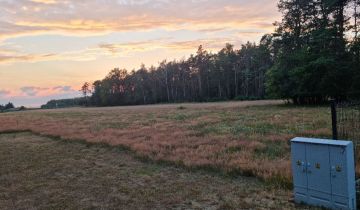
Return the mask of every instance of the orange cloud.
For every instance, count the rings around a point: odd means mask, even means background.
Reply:
[[[32,2],[46,4],[54,4],[59,3],[55,0],[29,0]]]
[[[95,60],[98,56],[106,54],[101,49],[97,48],[87,48],[82,50],[65,52],[57,53],[27,53],[21,52],[17,50],[1,49],[1,45],[0,47],[0,64],[6,64],[18,62],[31,62],[31,63],[43,61],[61,60],[84,61]]]
[[[19,21],[12,25],[14,34],[13,35],[30,32],[39,33],[62,32],[66,34],[78,35],[75,33],[82,32],[89,35],[95,33],[114,32],[146,30],[161,28],[169,30],[181,30],[208,31],[219,31],[228,29],[251,28],[268,29],[269,27],[273,28],[272,22],[268,22],[261,20],[231,21],[224,22],[222,21],[216,21],[202,20],[204,21],[182,19],[160,20],[155,17],[151,18],[152,17],[139,17],[135,18],[129,18],[122,21],[100,21],[94,20],[76,19],[65,21],[53,21],[49,22],[45,21]]]
[[[73,19],[75,20],[70,20],[66,22],[58,22],[54,21],[50,22],[43,21],[45,22],[40,22],[20,21],[15,23],[16,26],[23,27],[32,27],[32,28],[46,31],[50,31],[54,30],[55,31],[59,30],[66,31],[75,31],[73,32],[80,31],[105,31],[108,29],[114,28],[113,27],[112,23],[108,23],[99,21],[89,20]]]
[[[48,60],[53,58],[57,55],[53,54],[37,54],[19,55],[1,55],[0,53],[0,63],[6,63],[19,62],[23,62],[25,61],[30,62],[34,62]]]
[[[236,39],[226,38],[215,38],[211,39],[200,39],[185,41],[172,41],[169,39],[160,39],[152,40],[137,42],[121,43],[109,44],[110,43],[104,44],[100,44],[98,48],[103,49],[109,53],[114,56],[118,56],[120,54],[125,55],[129,53],[138,52],[149,51],[157,49],[165,49],[169,50],[182,51],[195,50],[200,46],[198,45],[203,45],[206,49],[211,50],[218,50],[225,46],[226,43],[233,43],[238,41]]]

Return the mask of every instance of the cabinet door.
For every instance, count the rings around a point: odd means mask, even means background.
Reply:
[[[307,184],[306,163],[306,145],[302,143],[297,143],[293,142],[291,146],[292,154],[291,158],[292,166],[293,177],[294,189],[294,193],[295,201],[299,203],[302,202],[307,202]]]
[[[338,208],[346,209],[346,207],[348,207],[348,181],[346,153],[346,149],[345,147],[337,146],[330,146],[330,155],[331,171],[332,197],[335,206]]]
[[[330,169],[329,150],[329,146],[325,145],[312,144],[308,144],[306,147],[307,170],[308,184],[309,204],[327,207],[332,207],[331,192]]]

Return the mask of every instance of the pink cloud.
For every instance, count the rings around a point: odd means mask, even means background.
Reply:
[[[25,96],[31,97],[38,96],[49,96],[58,94],[69,93],[74,93],[78,92],[70,86],[64,86],[46,87],[41,87],[29,86],[25,86],[20,88],[20,93]]]
[[[1,88],[0,93],[0,97],[6,96],[10,94],[11,92],[8,90],[2,90]]]

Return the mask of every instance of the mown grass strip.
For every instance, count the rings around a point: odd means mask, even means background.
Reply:
[[[123,145],[118,145],[114,146],[103,142],[89,142],[83,139],[65,139],[61,136],[57,136],[35,132],[31,130],[7,130],[5,131],[1,131],[0,135],[4,134],[8,134],[29,133],[41,137],[45,137],[55,141],[60,141],[66,143],[78,143],[86,145],[87,147],[91,147],[95,146],[110,149],[116,149],[122,152],[126,152],[136,159],[144,163],[155,164],[166,167],[176,167],[191,172],[204,172],[211,175],[219,176],[225,178],[235,178],[239,176],[251,177],[255,179],[259,180],[266,184],[269,188],[288,189],[292,189],[292,182],[285,178],[278,175],[266,179],[256,176],[252,170],[231,169],[226,171],[213,165],[190,166],[186,166],[182,161],[175,161],[177,162],[162,159],[158,160],[151,159],[150,157],[136,153],[137,152],[128,147]],[[259,151],[260,155],[263,152],[267,153],[267,151]],[[259,155],[258,153],[253,155]]]

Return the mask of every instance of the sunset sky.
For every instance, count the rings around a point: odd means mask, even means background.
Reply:
[[[147,66],[156,65],[163,59],[171,60],[186,57],[195,52],[197,48],[201,43],[207,50],[215,52],[220,49],[227,43],[234,44],[238,48],[247,41],[258,42],[263,34],[272,32],[274,28],[272,24],[281,17],[277,10],[277,0],[0,0],[0,105],[11,101],[17,106],[23,105],[35,107],[45,103],[51,99],[79,97],[80,86],[86,81],[90,82],[102,78],[114,67],[126,68],[130,70],[138,68],[143,63]]]

